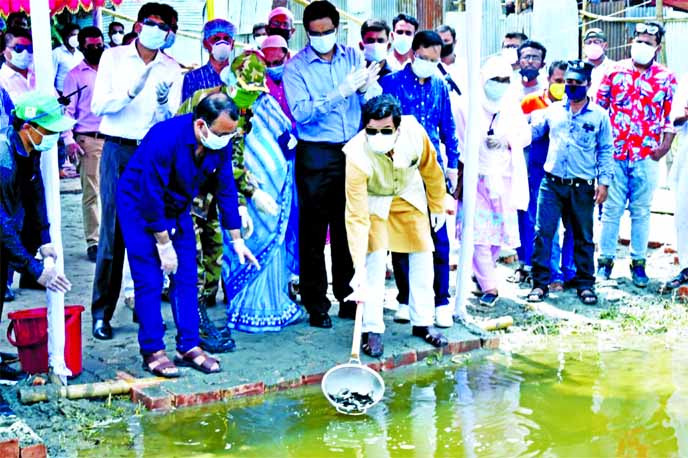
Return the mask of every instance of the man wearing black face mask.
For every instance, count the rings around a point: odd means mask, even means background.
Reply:
[[[285,7],[278,7],[271,11],[268,17],[268,21],[267,32],[268,36],[273,35],[281,35],[288,43],[295,30],[293,24],[294,18],[293,13]]]
[[[579,298],[584,305],[593,305],[597,303],[597,297],[594,291],[594,263],[593,216],[594,206],[603,203],[607,197],[607,190],[612,181],[614,170],[611,125],[607,112],[589,99],[587,92],[590,87],[593,64],[578,60],[569,62],[565,76],[567,101],[555,102],[547,108],[532,113],[532,131],[533,141],[549,134],[550,143],[544,168],[545,174],[540,186],[536,222],[536,233],[532,258],[533,289],[528,296],[528,302],[541,302],[547,295],[551,277],[550,267],[552,240],[561,218],[567,231],[572,231],[574,238],[574,258],[576,273],[572,282],[577,289]]]
[[[548,85],[547,80],[540,77],[540,70],[545,67],[546,49],[541,43],[531,40],[526,40],[518,49],[519,76],[514,82],[517,86],[520,99],[530,94],[543,91]]]
[[[63,138],[70,161],[78,163],[83,193],[82,198],[83,226],[87,245],[87,255],[90,261],[95,262],[100,228],[99,187],[99,169],[104,139],[98,131],[101,119],[91,111],[92,93],[101,56],[104,50],[104,40],[101,31],[96,27],[85,27],[78,34],[79,47],[84,56],[83,60],[66,75],[64,82],[64,95],[71,98],[65,113],[77,120],[74,129],[63,133]]]

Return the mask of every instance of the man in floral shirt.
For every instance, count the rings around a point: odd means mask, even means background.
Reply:
[[[597,97],[598,104],[609,111],[613,131],[615,151],[615,166],[614,175],[602,213],[602,228],[597,275],[598,279],[609,279],[615,258],[620,220],[628,203],[632,222],[631,229],[631,267],[633,283],[638,287],[646,287],[649,281],[645,271],[645,260],[649,235],[650,211],[653,195],[657,182],[659,166],[658,162],[670,149],[675,133],[670,115],[672,101],[677,83],[675,75],[656,61],[664,31],[659,23],[649,22],[636,25],[634,40],[631,47],[631,59],[621,61],[604,76]]]

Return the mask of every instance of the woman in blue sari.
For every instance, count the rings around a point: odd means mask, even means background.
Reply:
[[[237,80],[234,86],[239,97],[252,89],[259,94],[245,114],[244,156],[245,164],[257,186],[275,199],[280,209],[273,215],[259,210],[250,198],[247,204],[248,213],[253,223],[253,233],[245,241],[260,263],[261,270],[249,269],[247,264],[241,265],[233,254],[229,233],[224,233],[223,277],[228,302],[227,309],[227,328],[253,333],[278,330],[303,318],[303,311],[289,296],[289,284],[293,276],[298,275],[298,248],[295,244],[297,232],[292,214],[296,204],[293,161],[295,140],[291,134],[292,124],[274,98],[258,88],[263,86],[265,71],[264,63],[256,59],[257,53],[247,53],[237,58],[231,67]]]

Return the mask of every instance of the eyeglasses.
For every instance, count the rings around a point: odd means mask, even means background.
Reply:
[[[309,36],[313,37],[317,37],[326,36],[335,33],[336,29],[332,29],[327,31],[322,32],[310,31],[308,33]]]
[[[394,128],[385,128],[377,129],[369,127],[366,127],[365,130],[366,134],[369,135],[373,136],[379,133],[383,135],[392,135],[396,132]]]
[[[32,54],[33,52],[33,46],[31,45],[17,44],[12,47],[7,47],[14,50],[15,52],[20,53],[24,51],[27,51]]]
[[[273,61],[267,61],[266,59],[265,63],[267,68],[271,68],[280,66],[284,64],[286,59],[286,55],[285,58],[283,58]]]
[[[405,30],[400,30],[396,31],[395,29],[394,34],[397,35],[402,35],[413,36],[414,34],[414,32],[413,31]]]
[[[661,28],[659,25],[653,24],[638,23],[635,27],[636,34],[643,34],[656,35],[661,32]]]
[[[285,21],[271,20],[268,24],[269,27],[277,28],[290,29],[292,25],[290,21]]]
[[[168,32],[172,29],[171,28],[170,26],[163,22],[159,23],[151,19],[147,18],[148,19],[144,19],[142,23],[143,25],[152,26],[158,27],[161,31]]]

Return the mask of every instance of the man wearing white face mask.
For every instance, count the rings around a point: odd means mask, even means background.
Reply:
[[[377,80],[379,68],[377,64],[366,67],[359,50],[337,44],[337,32],[340,15],[333,3],[324,0],[311,2],[303,11],[303,25],[309,37],[309,44],[286,64],[283,77],[288,104],[296,123],[296,133],[299,141],[296,154],[296,176],[299,198],[300,288],[302,300],[309,313],[311,326],[326,328],[333,327],[328,312],[331,304],[327,296],[328,285],[324,251],[327,231],[329,225],[332,259],[333,292],[340,304],[339,317],[353,319],[356,305],[344,300],[351,292],[348,283],[354,271],[347,245],[344,218],[344,181],[345,161],[342,152],[342,146],[357,133],[360,127],[361,106],[367,89]]]
[[[597,277],[603,280],[610,279],[615,257],[620,220],[628,206],[631,217],[631,270],[633,283],[638,287],[646,287],[649,282],[645,267],[650,225],[650,211],[659,171],[658,161],[670,150],[675,134],[675,128],[671,119],[672,103],[677,84],[675,74],[654,60],[660,51],[664,29],[660,24],[653,22],[637,24],[631,51],[631,58],[619,62],[604,77],[597,95],[597,103],[609,112],[614,140],[614,178],[610,184],[608,200],[603,207]]]
[[[382,78],[393,71],[388,61],[388,52],[391,46],[389,39],[391,30],[386,22],[382,20],[373,19],[365,21],[361,27],[361,41],[358,46],[364,54],[367,65],[380,62],[382,66],[378,74]]]
[[[439,348],[448,344],[446,338],[432,327],[434,319],[434,303],[432,257],[433,245],[431,225],[436,229],[444,225],[445,216],[444,199],[446,194],[444,176],[437,160],[437,155],[426,132],[413,116],[403,116],[399,101],[391,95],[380,95],[369,100],[364,107],[363,122],[365,129],[352,138],[344,147],[346,158],[346,224],[349,247],[355,267],[355,273],[351,282],[353,293],[348,299],[358,301],[363,308],[362,345],[364,353],[376,358],[383,354],[382,334],[385,330],[383,310],[387,250],[409,254],[409,282],[412,297],[410,319],[413,326],[412,334]]]
[[[199,68],[187,73],[184,77],[181,100],[184,102],[194,94],[198,90],[221,86],[223,83],[220,77],[221,71],[229,65],[233,57],[235,26],[231,23],[223,19],[214,19],[205,24],[203,30],[203,46],[209,54],[209,59],[208,63]]]
[[[100,168],[101,221],[92,302],[93,334],[96,338],[105,340],[113,338],[110,323],[120,292],[124,251],[118,219],[115,210],[115,197],[118,179],[138,145],[151,127],[158,122],[172,117],[179,107],[182,79],[179,65],[160,51],[171,29],[173,20],[171,9],[162,7],[159,3],[147,3],[140,8],[134,28],[139,37],[131,44],[107,49],[102,55],[94,86],[91,108],[94,114],[102,117],[99,130],[105,137]]]
[[[10,28],[5,33],[3,37],[5,48],[4,52],[5,64],[0,67],[0,85],[6,90],[13,102],[17,100],[20,95],[35,88],[35,75],[33,69],[33,51],[32,38],[30,32],[22,28]]]
[[[608,47],[607,37],[604,31],[598,28],[592,28],[587,30],[584,36],[584,41],[583,52],[587,61],[594,65],[592,72],[592,80],[589,92],[590,96],[595,100],[598,91],[602,80],[605,74],[613,68],[615,61],[607,57],[606,54]]]
[[[55,78],[54,83],[57,90],[61,95],[63,90],[64,80],[68,72],[78,65],[85,58],[78,48],[79,44],[78,39],[78,35],[80,30],[80,26],[76,24],[71,23],[64,26],[60,33],[63,44],[53,50],[52,59],[53,57],[53,66],[55,70]]]
[[[438,160],[446,175],[448,192],[453,192],[458,182],[458,143],[454,118],[452,113],[448,86],[444,81],[438,68],[442,45],[441,37],[435,31],[420,31],[413,39],[412,47],[415,57],[412,64],[408,64],[403,70],[391,74],[380,80],[380,85],[384,93],[393,95],[399,99],[404,114],[414,116],[425,129],[438,155]],[[439,325],[445,327],[451,326],[453,309],[449,304],[449,246],[448,230],[444,224],[433,230],[435,281],[435,300]],[[409,322],[407,270],[407,256],[403,253],[393,253],[393,265],[399,294],[397,298],[400,305],[395,319],[400,322]],[[442,144],[446,158],[446,167],[443,163]]]
[[[221,225],[229,232],[233,250],[243,264],[246,259],[256,268],[260,267],[254,256],[241,239],[236,187],[234,183],[230,141],[237,127],[239,116],[237,107],[226,94],[212,94],[201,101],[192,114],[178,116],[153,126],[142,142],[121,177],[116,202],[118,211],[129,216],[121,221],[122,232],[135,285],[135,306],[140,323],[138,339],[145,369],[158,376],[167,377],[179,377],[178,369],[165,354],[164,329],[160,306],[160,297],[163,285],[163,272],[172,277],[170,294],[173,305],[175,322],[178,330],[175,363],[180,366],[188,366],[204,373],[220,372],[219,362],[203,352],[199,345],[199,326],[196,261],[196,243],[191,216],[192,199],[199,194],[199,185],[212,173],[218,173],[218,189],[217,194]]]
[[[400,70],[412,61],[414,53],[412,46],[413,39],[419,28],[419,22],[415,17],[402,13],[393,18],[392,33],[392,52],[387,60],[392,70],[395,71]]]

